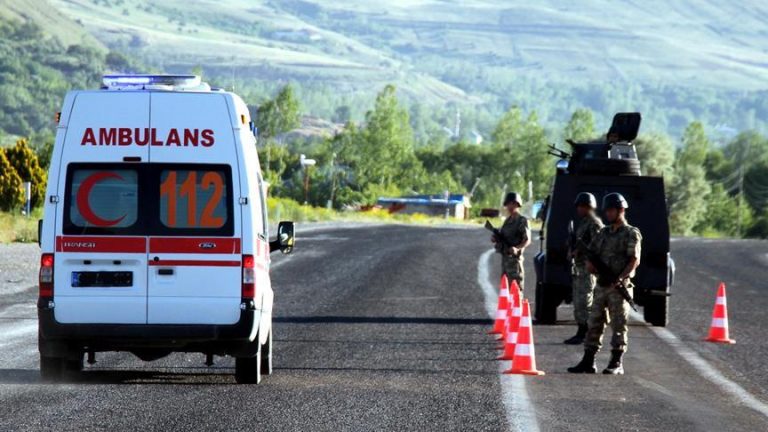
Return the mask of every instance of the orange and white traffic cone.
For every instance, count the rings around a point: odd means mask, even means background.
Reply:
[[[503,349],[503,354],[496,360],[513,360],[514,356],[515,348],[517,341],[520,322],[522,314],[522,305],[521,303],[522,299],[519,294],[515,295],[513,293],[512,308],[510,312],[510,317],[508,321],[507,332],[502,349]]]
[[[711,325],[708,337],[704,340],[711,342],[719,343],[734,344],[736,340],[730,339],[729,334],[727,307],[726,299],[725,284],[721,282],[718,289],[715,306],[714,307]]]
[[[522,297],[517,287],[517,283],[513,279],[509,289],[510,295],[510,299],[508,303],[507,320],[505,323],[501,337],[497,340],[501,342],[497,349],[504,350],[506,346],[506,342],[509,337],[510,322],[512,318],[513,309],[516,307],[521,308],[522,306]],[[518,329],[515,326],[515,331]]]
[[[509,305],[509,283],[506,274],[503,274],[501,278],[498,302],[493,328],[487,334],[503,334],[506,321],[507,321]]]
[[[520,321],[512,366],[509,370],[502,373],[507,374],[544,375],[544,372],[536,369],[535,353],[531,323],[530,310],[530,306],[527,300],[523,300],[522,315]]]
[[[518,283],[517,280],[513,279],[509,285],[510,292],[514,291],[514,294],[515,292],[518,296],[520,293],[520,288]]]
[[[521,308],[522,302],[521,304],[522,298],[517,281],[513,279],[509,285],[509,296],[507,316],[507,320],[504,325],[501,335],[497,340],[501,342],[500,346],[496,348],[501,350],[505,349],[506,341],[508,337],[509,320],[511,319],[512,315],[513,307],[516,305]]]

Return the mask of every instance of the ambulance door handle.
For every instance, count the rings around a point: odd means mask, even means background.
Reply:
[[[174,274],[174,270],[171,268],[162,268],[158,269],[158,275],[165,276],[171,276]]]

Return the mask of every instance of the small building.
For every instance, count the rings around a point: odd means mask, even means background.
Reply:
[[[378,199],[377,204],[391,213],[413,214],[418,213],[430,216],[463,219],[468,219],[471,206],[469,196],[461,194],[440,194],[436,195],[416,195],[393,198],[387,197],[382,197]]]

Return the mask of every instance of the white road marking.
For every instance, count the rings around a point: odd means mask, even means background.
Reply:
[[[669,345],[703,377],[711,382],[740,403],[750,408],[767,417],[768,417],[768,404],[761,401],[735,382],[726,377],[716,369],[697,353],[682,342],[679,338],[666,328],[649,326],[648,328],[658,337]],[[634,311],[630,311],[631,317],[637,320],[643,321],[642,315]]]
[[[534,409],[526,388],[525,377],[518,375],[502,375],[500,378],[503,401],[509,426],[512,430],[524,432],[537,432],[539,429]],[[490,281],[489,262],[494,250],[490,249],[481,255],[478,264],[478,283],[482,289],[485,296],[485,306],[489,317],[494,318],[496,311],[498,296],[497,290]],[[509,362],[500,362],[499,367],[500,372],[507,368]]]

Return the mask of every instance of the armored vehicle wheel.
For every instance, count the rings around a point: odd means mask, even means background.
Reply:
[[[537,285],[534,309],[534,313],[537,324],[555,324],[557,319],[557,308],[561,300],[556,296],[554,287],[541,283]]]
[[[668,319],[669,297],[663,296],[650,296],[646,299],[643,312],[645,321],[655,326],[665,327],[668,323]]]

